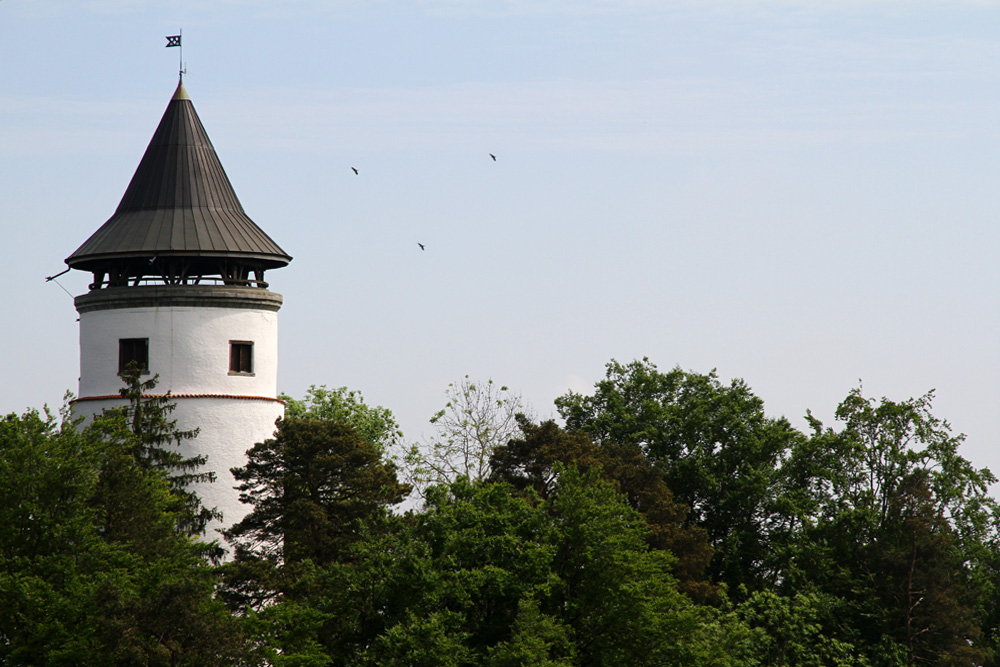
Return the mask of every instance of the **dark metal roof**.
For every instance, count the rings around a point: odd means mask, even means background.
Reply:
[[[114,215],[65,261],[72,269],[99,270],[106,262],[134,258],[166,257],[200,259],[216,258],[240,260],[264,268],[277,268],[285,265],[292,259],[246,215],[184,88],[180,82]]]

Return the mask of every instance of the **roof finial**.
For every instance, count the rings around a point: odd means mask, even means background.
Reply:
[[[166,36],[167,41],[166,48],[175,47],[179,47],[179,84],[183,84],[183,76],[186,72],[186,67],[184,67],[183,61],[182,30],[179,30],[179,34],[171,36]]]

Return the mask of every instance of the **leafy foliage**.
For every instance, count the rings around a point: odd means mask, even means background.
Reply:
[[[714,588],[705,579],[705,571],[713,553],[704,529],[686,524],[687,508],[677,502],[663,480],[662,474],[635,445],[608,444],[599,448],[583,433],[569,433],[550,420],[536,425],[521,415],[519,422],[523,437],[510,440],[506,445],[497,448],[491,457],[492,479],[502,480],[519,489],[532,491],[542,498],[548,498],[558,491],[560,472],[571,466],[583,471],[593,472],[612,484],[645,519],[648,527],[647,541],[651,547],[672,553],[675,559],[672,570],[681,590],[699,600],[706,600],[714,594]]]
[[[988,659],[993,649],[982,636],[989,633],[989,615],[983,611],[982,602],[995,595],[990,558],[996,547],[1000,515],[995,501],[988,495],[988,485],[996,480],[988,470],[975,468],[956,452],[963,438],[951,435],[949,425],[930,413],[932,394],[900,402],[866,399],[857,388],[839,406],[835,415],[846,426],[838,433],[812,420],[814,432],[810,442],[792,452],[788,465],[797,480],[809,469],[812,500],[800,506],[811,508],[800,517],[802,528],[789,550],[790,560],[785,569],[788,586],[809,585],[841,601],[841,612],[853,621],[840,635],[875,664],[971,665]]]
[[[765,661],[795,660],[840,663],[848,646],[862,665],[969,665],[992,661],[997,637],[994,608],[998,580],[995,567],[1000,514],[987,489],[996,480],[988,470],[975,468],[957,453],[963,437],[951,435],[949,424],[931,414],[931,394],[901,402],[868,399],[854,389],[835,412],[844,427],[839,431],[825,428],[809,414],[813,432],[809,437],[796,431],[784,420],[765,417],[762,402],[738,379],[725,386],[715,376],[673,371],[661,374],[647,359],[624,365],[610,362],[606,379],[597,383],[593,397],[570,393],[556,401],[569,429],[587,433],[603,449],[632,446],[656,464],[668,488],[691,507],[687,520],[706,529],[715,552],[710,571],[743,605],[768,600],[767,609],[791,608],[808,600],[797,595],[814,595],[827,611],[814,615],[818,632],[831,641],[825,656],[790,658],[786,650],[765,653]],[[798,642],[806,642],[804,629],[786,628]],[[744,613],[743,622],[762,623],[759,616]]]
[[[449,384],[446,394],[447,404],[429,420],[437,426],[437,433],[426,445],[412,445],[405,458],[406,470],[409,480],[419,492],[431,484],[450,483],[462,476],[472,479],[481,479],[488,474],[490,457],[494,450],[520,434],[518,416],[526,410],[519,395],[489,379],[484,383],[474,382],[467,375],[461,382]]]
[[[309,576],[309,597],[296,600],[319,610],[326,620],[315,636],[333,664],[364,665],[614,665],[733,665],[725,651],[729,636],[712,609],[697,606],[677,590],[669,573],[671,556],[647,547],[645,522],[609,485],[593,475],[582,475],[570,468],[563,473],[559,491],[546,500],[516,492],[507,484],[465,480],[429,488],[426,510],[415,516],[392,519],[393,531],[376,531],[353,545],[351,563],[339,563]]]
[[[285,415],[286,419],[301,418],[340,422],[350,425],[360,437],[378,447],[380,451],[387,453],[392,452],[401,445],[403,435],[391,411],[385,407],[368,405],[360,392],[343,387],[329,390],[325,385],[311,385],[304,399],[296,399],[284,394],[278,396],[286,402]]]
[[[650,665],[761,667],[964,667],[997,665],[1000,513],[989,491],[995,477],[958,454],[963,438],[931,412],[932,394],[897,402],[850,393],[836,411],[840,429],[827,428],[810,415],[808,435],[764,414],[763,404],[741,380],[723,384],[713,373],[661,372],[645,360],[624,365],[613,362],[590,398],[571,393],[558,400],[568,428],[519,416],[499,440],[497,422],[442,422],[456,439],[442,442],[439,455],[457,457],[438,483],[424,487],[424,506],[404,514],[392,510],[407,492],[390,457],[400,438],[390,411],[365,405],[357,392],[313,387],[305,401],[293,401],[273,438],[255,445],[235,473],[251,512],[227,534],[237,548],[233,562],[215,565],[218,545],[197,540],[205,511],[188,485],[200,477],[201,457],[183,458],[177,445],[195,433],[178,431],[169,417],[172,404],[136,373],[126,378],[126,408],[106,413],[86,428],[70,417],[32,411],[0,419],[0,665],[367,665],[535,666]]]
[[[662,472],[663,480],[679,501],[688,507],[688,520],[706,531],[715,550],[710,568],[713,579],[735,588],[743,584],[759,589],[773,579],[768,531],[775,511],[773,494],[777,470],[784,453],[802,436],[785,420],[766,417],[762,402],[740,379],[723,386],[714,372],[704,375],[686,372],[678,368],[663,374],[647,358],[624,365],[612,360],[607,366],[607,377],[596,384],[593,397],[571,392],[555,401],[569,431],[581,430],[602,446],[637,446]]]
[[[52,415],[30,411],[20,416],[7,415],[0,425],[0,665],[66,664],[83,665],[232,665],[249,658],[250,650],[236,621],[213,595],[216,576],[206,557],[212,546],[193,541],[186,529],[188,504],[179,497],[166,471],[148,463],[121,414],[99,418],[89,427],[81,430],[66,410],[59,424]]]
[[[735,609],[735,615],[750,628],[741,654],[749,664],[777,667],[866,667],[870,664],[864,656],[858,655],[854,645],[831,636],[827,629],[835,624],[839,605],[836,599],[814,592],[799,592],[786,596],[770,591],[756,591]]]

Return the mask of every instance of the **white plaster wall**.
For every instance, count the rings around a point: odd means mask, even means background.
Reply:
[[[209,458],[204,471],[216,472],[217,482],[195,487],[205,505],[223,511],[223,521],[210,527],[208,538],[215,538],[217,528],[231,526],[250,510],[239,502],[230,468],[246,465],[245,452],[256,443],[273,436],[275,420],[284,415],[284,405],[275,399],[277,390],[277,312],[262,309],[174,306],[93,310],[80,314],[80,367],[79,398],[117,395],[122,385],[118,372],[119,338],[149,338],[149,372],[160,375],[154,393],[172,392],[176,408],[172,415],[181,430],[200,428],[198,437],[183,444],[183,455],[206,454]],[[253,375],[229,375],[230,340],[254,342]],[[75,414],[88,417],[101,413],[103,409],[123,404],[120,399],[80,401],[74,404]],[[208,398],[204,394],[224,396]]]
[[[149,372],[160,375],[156,393],[170,391],[174,394],[201,393],[275,397],[277,385],[277,312],[264,310],[206,307],[149,307],[100,310],[81,313],[80,321],[80,397],[117,394],[121,386],[118,370],[119,338],[149,338]],[[253,376],[229,375],[229,340],[254,342]]]
[[[283,404],[272,401],[219,399],[213,398],[178,399],[175,414],[179,426],[183,419],[184,428],[200,428],[198,436],[182,445],[182,453],[186,456],[207,454],[209,458],[204,469],[214,471],[217,478],[214,483],[195,485],[192,489],[199,494],[205,506],[220,509],[223,519],[209,527],[208,538],[221,537],[214,532],[220,528],[231,526],[245,516],[251,508],[239,502],[239,492],[235,490],[237,483],[230,472],[232,468],[247,465],[246,452],[255,444],[273,436],[276,420],[285,414]]]
[[[216,482],[191,486],[205,506],[219,509],[223,514],[223,520],[210,525],[207,535],[208,540],[216,538],[225,544],[218,530],[232,525],[244,517],[251,508],[239,502],[239,492],[235,489],[237,483],[230,470],[247,464],[246,452],[255,444],[273,436],[276,420],[284,415],[284,406],[281,402],[273,401],[189,397],[174,399],[176,407],[172,415],[180,430],[199,428],[198,436],[181,444],[180,451],[184,457],[207,454],[208,460],[201,472],[213,471],[216,475]],[[123,405],[123,399],[107,399],[76,402],[74,412],[89,417],[100,413],[105,409]]]

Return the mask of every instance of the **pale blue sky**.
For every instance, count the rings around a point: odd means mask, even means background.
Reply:
[[[462,2],[0,0],[0,223],[9,242],[0,270],[5,296],[0,338],[10,352],[0,362],[0,413],[59,402],[65,389],[77,389],[77,318],[68,294],[43,278],[64,269],[63,260],[112,214],[176,85],[178,49],[164,49],[164,36],[183,28],[187,88],[248,214],[295,258],[288,268],[268,274],[273,289],[286,297],[280,316],[280,390],[300,396],[309,384],[346,385],[396,412],[409,439],[419,439],[451,380],[490,377],[524,394],[541,417],[553,414],[552,399],[571,388],[585,392],[603,375],[605,362],[647,356],[659,365],[744,378],[774,414],[800,425],[807,408],[828,422],[836,405],[861,379],[867,394],[902,399],[937,389],[936,413],[970,436],[964,453],[978,465],[1000,466],[1000,2],[922,1]],[[59,279],[73,295],[84,291],[88,275]]]

